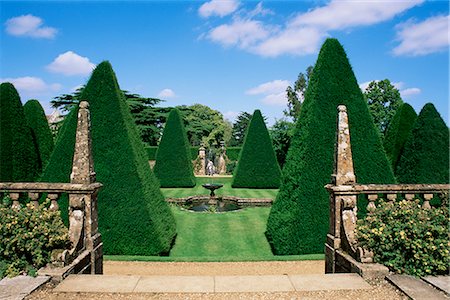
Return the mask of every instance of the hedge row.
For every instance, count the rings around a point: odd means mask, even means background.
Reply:
[[[156,162],[153,170],[159,180],[161,187],[191,187],[195,186],[196,182],[193,170],[190,145],[187,136],[179,111],[175,108],[170,111],[156,155]]]
[[[276,254],[283,255],[322,253],[329,226],[329,196],[324,186],[331,181],[331,176],[333,172],[337,122],[337,106],[343,104],[347,106],[350,125],[351,140],[356,178],[359,183],[394,183],[394,177],[367,105],[344,50],[337,39],[327,39],[321,49],[309,82],[303,105],[283,170],[282,183],[268,219],[266,235]],[[359,210],[365,205],[362,201],[358,201]]]
[[[414,124],[412,131],[406,142],[396,170],[397,180],[401,183],[442,184],[449,183],[449,129],[432,103],[427,103],[422,109]]]
[[[39,173],[39,161],[37,149],[33,141],[32,132],[28,125],[20,98],[15,88],[11,83],[5,82],[0,85],[0,182],[27,182],[34,181]]]
[[[237,161],[239,159],[239,155],[242,148],[243,147],[227,147],[226,150],[226,154],[229,160],[233,161]]]
[[[232,187],[235,188],[278,188],[280,184],[281,172],[280,168],[278,164],[270,137],[260,110],[255,110],[249,124],[245,137],[243,146],[238,159],[238,164],[234,172]]]
[[[104,185],[98,195],[99,230],[102,234],[105,254],[116,255],[156,255],[168,253],[176,233],[175,221],[170,209],[159,189],[159,184],[149,166],[146,154],[137,129],[118,84],[116,77],[109,62],[102,62],[95,69],[80,98],[85,99],[90,103],[93,157],[97,180]],[[66,119],[59,134],[55,149],[43,174],[42,181],[49,182],[69,182],[74,148],[78,108],[75,108]],[[61,209],[67,221],[67,198],[61,201]]]

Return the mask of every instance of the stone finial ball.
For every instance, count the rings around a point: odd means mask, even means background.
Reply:
[[[79,105],[80,108],[85,108],[86,110],[89,106],[89,103],[86,101],[81,101]]]
[[[345,105],[339,105],[338,107],[338,111],[342,112],[346,112],[347,110]]]

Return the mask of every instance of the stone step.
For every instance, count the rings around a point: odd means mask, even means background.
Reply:
[[[301,291],[344,290],[371,289],[371,286],[367,283],[357,274],[320,274],[318,275],[268,275],[246,276],[131,276],[109,275],[70,275],[53,290],[56,292],[88,292],[131,293],[133,292],[148,293],[194,293],[237,292],[278,292]]]
[[[391,275],[386,277],[390,282],[409,297],[414,300],[430,299],[431,300],[446,300],[450,299],[446,295],[435,288],[431,285],[424,281],[419,278],[407,275]]]
[[[429,284],[430,284],[439,290],[443,291],[444,292],[448,295],[450,295],[450,276],[446,275],[447,276],[427,276],[420,278],[423,280]]]

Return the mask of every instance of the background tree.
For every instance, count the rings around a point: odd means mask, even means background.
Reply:
[[[442,184],[449,183],[449,129],[432,103],[427,103],[422,109],[414,124],[412,131],[406,142],[396,170],[397,180],[401,183],[432,184]]]
[[[374,81],[370,82],[364,93],[365,98],[369,106],[369,110],[371,114],[375,124],[383,137],[387,127],[391,121],[397,110],[403,103],[398,89],[394,87],[388,79],[385,79],[380,81]]]
[[[27,123],[24,111],[18,92],[11,83],[6,82],[0,84],[0,181],[5,182],[31,182],[35,180],[39,172],[38,153],[34,143],[31,131]]]
[[[252,117],[252,114],[250,114],[246,112],[240,112],[235,121],[233,124],[232,131],[232,136],[229,145],[232,146],[242,146],[244,141],[246,131]]]
[[[278,188],[280,184],[281,171],[276,159],[271,140],[263,118],[259,110],[255,110],[247,131],[242,149],[239,156],[238,164],[235,170],[233,178],[232,187],[236,188]]]
[[[300,73],[296,81],[295,82],[293,87],[289,86],[287,87],[286,92],[288,103],[288,108],[285,110],[283,112],[286,117],[292,118],[293,122],[296,122],[300,114],[302,103],[304,100],[305,93],[308,85],[308,83],[313,71],[313,66],[308,66],[305,73]]]
[[[415,110],[407,103],[403,103],[399,108],[390,123],[386,130],[385,137],[383,141],[383,145],[387,156],[391,163],[392,169],[395,171],[406,141],[411,133],[413,127],[417,117]]]
[[[33,141],[38,152],[39,174],[45,167],[48,161],[53,150],[54,144],[53,139],[45,113],[41,105],[38,100],[33,99],[26,102],[24,106],[24,111],[27,122],[31,130]]]
[[[293,135],[295,124],[285,119],[278,119],[274,124],[269,130],[270,135],[272,140],[273,147],[279,164],[282,169],[286,160],[286,156],[290,145],[291,139]]]

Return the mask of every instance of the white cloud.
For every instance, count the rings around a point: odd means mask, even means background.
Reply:
[[[266,104],[271,105],[286,105],[287,101],[286,94],[286,89],[291,83],[287,80],[275,80],[261,84],[256,87],[250,89],[245,92],[248,95],[264,95],[264,97],[261,101]]]
[[[409,96],[416,95],[421,93],[421,89],[417,88],[405,88],[407,89],[400,90],[401,97],[404,98],[408,98]]]
[[[172,98],[176,97],[176,95],[174,91],[170,89],[166,88],[167,89],[164,89],[158,93],[157,97],[160,98],[166,99],[168,98]]]
[[[200,7],[198,13],[199,11],[200,16],[204,17],[205,18],[212,16],[218,16],[223,17],[232,13],[236,11],[239,5],[239,1],[233,0],[212,0],[210,1],[205,3]]]
[[[418,23],[411,21],[398,25],[397,39],[401,42],[399,45],[393,49],[393,55],[406,55],[417,56],[424,55],[445,50],[449,47],[449,29],[450,15],[445,16],[438,16],[429,18],[422,22]]]
[[[228,111],[223,114],[224,118],[230,121],[230,122],[234,122],[237,117],[239,114],[239,112],[232,111]]]
[[[40,18],[30,14],[17,17],[6,20],[6,32],[11,35],[16,36],[24,36],[36,38],[46,38],[51,39],[55,37],[57,33],[57,29],[50,27],[43,26],[44,21]]]
[[[78,75],[87,75],[91,73],[95,66],[87,57],[83,57],[71,51],[64,52],[66,53],[61,54],[51,63],[46,67],[50,71],[56,73],[60,73],[67,76]]]
[[[51,93],[60,91],[63,85],[56,83],[50,84],[45,82],[43,79],[37,77],[25,76],[26,77],[10,78],[4,78],[0,79],[1,82],[9,82],[13,84],[18,91],[21,96],[34,97],[40,95],[46,95]]]
[[[266,23],[255,19],[259,15],[271,14],[271,11],[263,9],[262,4],[258,3],[255,9],[249,12],[244,18],[238,17],[236,13],[230,23],[220,25],[210,30],[207,35],[209,39],[225,46],[236,46],[251,53],[266,57],[274,57],[285,54],[296,55],[305,55],[317,52],[323,40],[330,35],[330,31],[344,30],[359,26],[368,26],[388,20],[405,11],[423,2],[425,0],[395,1],[386,0],[374,1],[349,1],[333,0],[327,4],[304,13],[298,13],[280,26]]]

